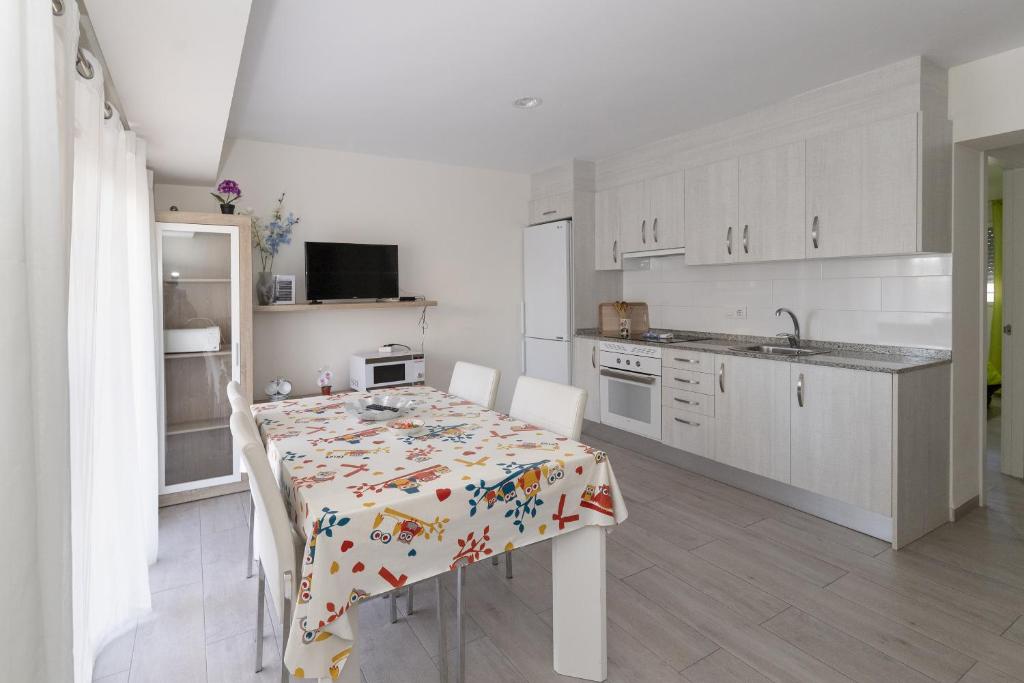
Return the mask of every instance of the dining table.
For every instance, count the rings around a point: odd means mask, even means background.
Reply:
[[[360,682],[356,642],[359,638],[358,603],[549,538],[552,542],[552,615],[553,669],[558,673],[599,682],[607,675],[605,541],[607,529],[625,520],[627,512],[607,455],[600,450],[425,385],[280,400],[251,407],[295,529],[306,541],[284,658],[285,665],[295,677]],[[359,398],[412,399],[412,410],[402,418],[423,421],[412,433],[390,420],[364,421],[353,403]]]

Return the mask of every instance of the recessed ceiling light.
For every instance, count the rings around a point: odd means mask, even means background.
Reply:
[[[513,105],[518,108],[523,109],[532,109],[540,106],[543,102],[542,98],[532,97],[522,97],[514,100]]]

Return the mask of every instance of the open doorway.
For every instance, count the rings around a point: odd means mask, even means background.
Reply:
[[[1021,335],[1024,331],[1024,144],[990,151],[986,157],[985,198],[985,301],[984,334],[986,390],[986,446],[983,461],[982,482],[985,505],[994,512],[1007,514],[1016,519],[1024,518],[1024,383],[1024,346]]]

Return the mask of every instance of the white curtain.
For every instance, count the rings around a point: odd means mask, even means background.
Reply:
[[[32,0],[6,0],[0,4],[0,205],[4,214],[0,224],[0,374],[7,385],[0,394],[1,474],[0,481],[0,612],[0,679],[15,681],[70,681],[72,677],[71,585],[69,479],[67,325],[68,247],[68,170],[70,130],[66,124],[69,102],[66,27],[78,17],[73,12],[55,19],[49,3]]]
[[[157,544],[158,442],[153,290],[154,282],[149,192],[144,143],[121,125],[117,111],[105,120],[102,73],[94,56],[85,56],[96,67],[92,79],[76,78],[74,101],[74,152],[69,317],[67,333],[70,388],[71,477],[75,658],[75,680],[91,681],[93,659],[105,645],[131,627],[150,609],[148,565],[155,561]]]

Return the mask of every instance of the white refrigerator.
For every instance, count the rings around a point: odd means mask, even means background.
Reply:
[[[572,280],[571,275],[571,222],[564,220],[525,228],[523,240],[524,284],[523,317],[523,355],[524,375],[565,384],[571,383],[571,350],[572,346],[571,319]]]

